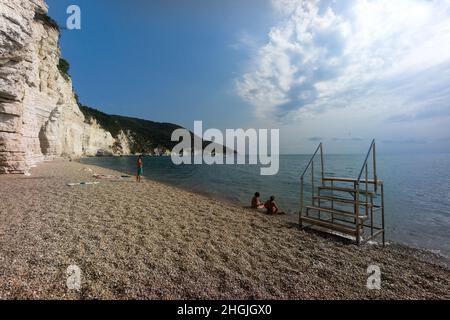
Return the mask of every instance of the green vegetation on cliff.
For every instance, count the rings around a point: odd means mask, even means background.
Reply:
[[[69,71],[70,69],[70,65],[68,61],[63,58],[61,58],[60,57],[59,62],[57,67],[61,74],[65,79],[69,79],[70,77]]]
[[[35,15],[34,19],[43,23],[44,25],[54,29],[59,32],[60,32],[60,28],[57,22],[52,18],[45,13],[36,12]]]
[[[128,117],[107,114],[92,108],[79,104],[81,110],[86,118],[86,122],[90,122],[92,118],[103,128],[111,133],[116,138],[122,130],[130,139],[131,145],[130,145],[132,153],[153,153],[154,149],[158,148],[167,150],[171,150],[178,142],[171,142],[171,136],[173,131],[182,127],[177,125],[168,123],[159,123],[151,121]]]

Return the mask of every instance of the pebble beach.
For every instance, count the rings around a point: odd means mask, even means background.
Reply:
[[[450,262],[448,257],[391,243],[386,248],[376,245],[356,246],[349,242],[307,230],[299,230],[296,224],[280,217],[275,217],[147,179],[138,185],[133,178],[124,178],[122,173],[65,159],[41,163],[27,176],[8,175],[0,176],[0,299],[280,299],[450,299]],[[367,268],[371,265],[378,265],[381,271],[381,290],[367,289]],[[81,290],[68,289],[66,270],[70,265],[77,265],[81,271]],[[99,182],[91,185],[68,185],[68,183]],[[99,174],[108,179],[96,179],[93,174]]]

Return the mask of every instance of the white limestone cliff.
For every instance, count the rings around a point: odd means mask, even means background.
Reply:
[[[62,75],[58,69],[60,50],[58,45],[59,31],[40,19],[36,19],[36,14],[45,15],[48,10],[44,0],[0,0],[0,173],[24,173],[35,163],[52,157],[94,155],[100,150],[112,153],[128,154],[130,150],[127,135],[122,132],[116,139],[94,122],[86,123],[84,116],[78,106],[72,87],[72,83],[69,77]]]

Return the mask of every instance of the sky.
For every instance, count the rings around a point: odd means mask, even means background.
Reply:
[[[409,153],[450,152],[450,0],[193,0],[154,1],[136,0],[47,0],[50,15],[64,26],[67,18],[66,8],[73,3],[81,8],[82,30],[62,30],[61,45],[63,55],[71,64],[71,73],[75,89],[83,103],[108,113],[132,116],[156,121],[176,123],[191,129],[195,120],[202,120],[205,128],[231,129],[244,128],[280,128],[281,153],[310,153],[320,141],[324,142],[326,150],[331,153],[362,153],[368,148],[371,140],[376,137],[379,151],[387,153]]]

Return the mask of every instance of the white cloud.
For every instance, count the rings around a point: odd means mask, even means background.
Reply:
[[[237,91],[240,96],[254,106],[256,114],[260,117],[274,117],[292,123],[307,119],[312,122],[321,123],[332,115],[333,119],[348,123],[357,116],[359,121],[372,123],[373,135],[389,119],[399,118],[403,115],[420,115],[434,109],[446,112],[442,105],[450,102],[450,0],[366,0],[346,1],[344,5],[333,1],[325,3],[318,0],[273,0],[273,6],[280,18],[280,23],[269,31],[267,43],[259,49],[252,64],[253,68],[237,80]],[[337,135],[342,129],[336,128],[332,134]],[[322,136],[321,132],[308,134]],[[364,127],[356,125],[360,130]]]

